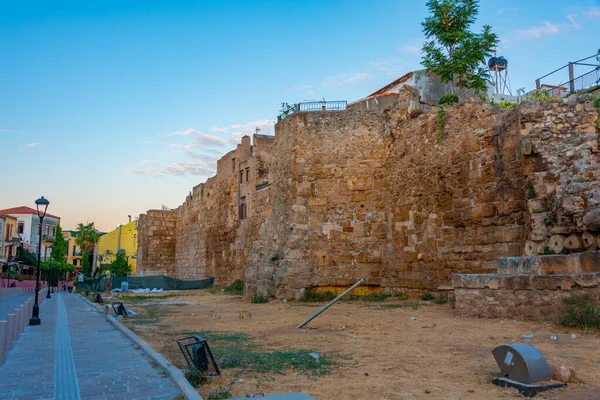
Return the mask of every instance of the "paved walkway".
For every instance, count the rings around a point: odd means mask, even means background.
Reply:
[[[74,294],[56,293],[40,306],[41,326],[28,326],[12,350],[8,352],[5,364],[0,367],[0,399],[58,399],[63,400],[78,399],[173,399],[181,394],[169,378],[151,363],[134,345],[111,326],[102,314],[95,312],[81,299]]]
[[[32,293],[24,293],[20,294],[5,296],[0,296],[0,321],[7,320],[7,315],[11,313],[20,306],[30,297],[32,297]]]

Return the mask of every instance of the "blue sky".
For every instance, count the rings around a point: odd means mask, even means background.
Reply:
[[[109,230],[151,208],[179,206],[191,188],[213,174],[217,158],[233,148],[240,136],[260,127],[263,133],[271,133],[281,102],[291,103],[310,99],[357,100],[407,72],[420,68],[420,49],[424,40],[419,23],[426,17],[425,1],[376,0],[228,1],[16,1],[0,0],[0,156],[3,167],[0,208],[29,205],[42,194],[51,201],[49,212],[61,216],[64,228],[71,229],[79,222],[94,221],[101,230]],[[569,62],[593,54],[599,47],[600,1],[493,1],[483,0],[476,29],[488,23],[502,40],[498,53],[508,59],[513,91],[520,87],[534,88],[534,79]]]

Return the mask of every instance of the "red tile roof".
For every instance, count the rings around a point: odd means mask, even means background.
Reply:
[[[371,97],[379,95],[384,93],[388,90],[399,84],[412,77],[413,73],[414,72],[410,72],[406,74],[395,80],[368,96],[369,97]]]
[[[37,210],[26,206],[19,206],[21,207],[17,207],[5,209],[0,210],[0,214],[7,214],[11,215],[16,214],[30,214],[37,215]],[[48,217],[60,219],[60,217],[52,215],[47,213],[46,216]]]

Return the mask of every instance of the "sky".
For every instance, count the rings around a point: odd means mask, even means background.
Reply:
[[[420,23],[428,15],[424,1],[393,0],[161,1],[150,0],[24,1],[0,0],[0,161],[3,166],[0,178],[0,209],[25,205],[35,208],[34,200],[43,195],[50,201],[48,212],[61,217],[63,229],[74,229],[78,223],[94,222],[101,231],[108,231],[147,210],[181,205],[192,188],[214,174],[218,158],[235,147],[241,136],[253,133],[258,126],[263,134],[271,134],[282,102],[295,103],[305,100],[359,100],[409,71],[420,69],[421,51],[424,40]],[[496,53],[507,58],[512,89],[535,89],[535,79],[561,66],[595,53],[599,47],[600,1],[481,0],[475,32],[488,23],[501,40]]]

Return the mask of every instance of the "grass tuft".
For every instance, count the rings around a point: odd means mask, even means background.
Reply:
[[[267,303],[269,302],[269,298],[261,294],[257,293],[256,293],[252,296],[251,301],[254,304],[258,304]]]
[[[320,292],[313,289],[307,289],[303,301],[308,302],[328,302],[332,300],[336,297],[335,293],[330,291],[324,292]]]
[[[565,307],[565,314],[559,320],[561,325],[576,326],[585,329],[600,329],[600,310],[597,306],[598,302],[593,300],[588,294],[582,294],[576,295],[574,294],[564,299]]]
[[[421,295],[421,300],[427,301],[435,299],[435,296],[433,294],[426,292]]]
[[[190,369],[185,372],[185,376],[188,381],[192,386],[196,388],[201,386],[209,382],[210,378],[205,375],[199,370],[195,368],[191,368],[193,369]]]
[[[216,332],[212,331],[196,332],[183,331],[178,333],[183,336],[190,336],[197,335],[208,340],[218,366],[222,369],[238,368],[265,374],[269,373],[284,374],[287,369],[299,374],[310,374],[315,376],[330,374],[337,363],[331,359],[335,357],[331,354],[320,354],[320,358],[317,360],[310,356],[311,350],[298,350],[265,352],[252,342],[249,337],[242,333],[232,332]]]
[[[239,280],[234,282],[230,285],[226,287],[225,286],[224,292],[228,294],[241,296],[243,295],[244,287],[244,282]]]

